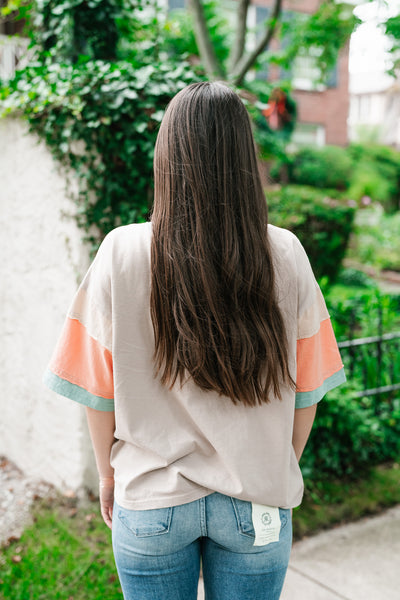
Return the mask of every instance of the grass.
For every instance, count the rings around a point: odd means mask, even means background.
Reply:
[[[26,528],[20,539],[11,539],[2,549],[0,557],[0,600],[102,600],[123,600],[112,553],[111,534],[102,521],[96,500],[77,507],[74,500],[59,496],[54,499],[36,501],[33,513],[35,522]],[[363,481],[351,482],[336,481],[314,484],[312,491],[307,491],[301,508],[294,511],[294,538],[298,539],[329,527],[375,513],[400,502],[400,488],[399,484],[400,468],[398,464],[373,468]]]
[[[99,513],[97,502],[78,508],[74,507],[70,500],[62,496],[55,499],[37,501],[34,508],[34,523],[26,528],[21,538],[17,540],[11,539],[3,550],[0,559],[0,600],[101,600],[123,600],[112,552],[111,532],[104,524]]]
[[[366,477],[361,480],[342,480],[318,482],[313,485],[311,489],[306,490],[301,507],[294,510],[293,517],[293,535],[296,540],[314,534],[320,530],[327,529],[350,521],[354,521],[366,516],[376,514],[386,508],[400,503],[400,465],[396,463],[389,465],[385,465],[372,468]]]

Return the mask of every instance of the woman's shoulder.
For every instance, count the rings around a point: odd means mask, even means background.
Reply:
[[[289,230],[268,224],[268,237],[277,269],[281,272],[282,276],[286,273],[291,279],[295,274],[297,278],[305,276],[307,279],[312,272],[308,257],[301,242],[295,234]]]
[[[152,229],[150,221],[143,223],[136,223],[117,227],[108,233],[104,239],[102,245],[106,245],[111,249],[113,253],[124,252],[128,250],[134,252],[148,247],[150,243]]]
[[[108,265],[112,272],[120,272],[122,270],[131,268],[133,265],[149,262],[151,239],[151,223],[136,223],[118,227],[110,231],[105,237],[102,242],[96,257],[97,262],[101,261],[104,266]]]
[[[121,243],[139,238],[146,238],[151,236],[151,231],[152,229],[151,222],[146,222],[142,223],[134,223],[117,227],[108,233],[105,239],[108,239],[114,243]]]
[[[299,244],[299,241],[295,234],[289,230],[270,224],[268,224],[268,238],[273,248],[277,249],[280,252],[289,253],[293,253],[297,244]]]

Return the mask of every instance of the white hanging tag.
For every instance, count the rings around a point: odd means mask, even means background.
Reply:
[[[263,546],[275,541],[279,541],[279,538],[281,526],[281,522],[279,512],[279,508],[266,506],[252,503],[252,518],[255,536],[254,546]]]

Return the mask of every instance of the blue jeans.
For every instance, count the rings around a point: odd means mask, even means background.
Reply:
[[[206,600],[279,600],[289,560],[292,540],[292,529],[290,509],[280,509],[281,528],[279,541],[263,546],[254,546],[254,534],[251,503],[214,493],[199,500],[174,507],[151,510],[128,510],[114,504],[112,533],[114,556],[125,600],[196,600],[201,558]]]

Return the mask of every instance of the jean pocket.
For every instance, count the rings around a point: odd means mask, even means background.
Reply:
[[[254,538],[255,535],[252,518],[252,506],[251,502],[240,500],[235,498],[231,498],[239,532],[243,535]]]
[[[252,516],[252,503],[247,501],[240,500],[235,498],[231,498],[235,514],[239,532],[243,535],[254,538],[255,534]],[[279,508],[279,514],[281,523],[280,532],[284,529],[290,519],[290,509],[285,509]]]
[[[119,507],[117,515],[121,523],[132,533],[137,537],[140,538],[163,535],[169,532],[171,524],[173,508],[172,507],[148,510],[130,510]]]

